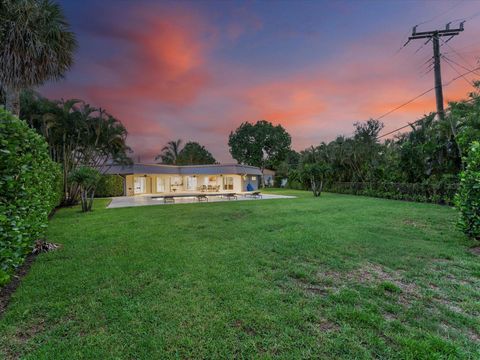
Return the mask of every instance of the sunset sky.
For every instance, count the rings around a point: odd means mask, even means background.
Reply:
[[[227,146],[228,134],[243,122],[263,119],[283,125],[292,136],[294,150],[301,150],[308,146],[332,140],[339,134],[351,135],[353,123],[377,117],[433,86],[433,72],[428,72],[428,61],[432,55],[432,46],[419,40],[412,42],[400,51],[414,25],[419,24],[418,32],[444,27],[448,21],[466,18],[465,31],[440,48],[447,58],[467,68],[479,67],[480,50],[480,0],[445,1],[214,1],[176,1],[62,0],[62,5],[79,41],[75,64],[64,80],[49,84],[38,90],[49,98],[78,98],[105,109],[121,120],[129,132],[128,143],[134,150],[135,161],[150,162],[168,140],[177,139],[197,141],[206,146],[219,162],[232,162]],[[387,132],[434,110],[434,91],[383,119]],[[445,100],[455,100],[466,96],[472,89],[467,80],[462,77],[444,89]],[[443,61],[442,72],[444,84],[466,69]],[[472,80],[480,77],[470,73],[466,78]],[[457,28],[459,21],[454,21],[451,26]]]

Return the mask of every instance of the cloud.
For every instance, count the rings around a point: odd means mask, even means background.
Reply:
[[[108,17],[106,13],[88,27],[82,28],[79,61],[66,81],[50,86],[45,90],[47,95],[56,98],[81,98],[96,106],[104,107],[123,122],[129,132],[128,142],[143,161],[151,161],[168,140],[179,138],[198,141],[208,147],[219,161],[231,161],[227,148],[228,134],[243,122],[264,119],[284,126],[292,135],[294,147],[298,150],[319,142],[332,140],[339,134],[349,135],[353,130],[352,123],[377,117],[433,86],[432,73],[420,77],[419,65],[432,54],[429,47],[415,54],[416,47],[407,47],[398,54],[392,46],[393,30],[364,34],[361,43],[350,39],[330,48],[329,53],[323,53],[322,42],[328,40],[318,36],[319,48],[305,49],[297,56],[285,56],[288,48],[277,53],[273,42],[285,43],[285,31],[295,37],[295,45],[317,46],[310,40],[302,44],[296,33],[315,32],[317,25],[301,24],[279,29],[277,19],[269,23],[250,8],[242,7],[232,9],[226,18],[181,5],[163,6],[149,2],[137,7],[125,2]],[[383,119],[386,131],[399,127],[435,109],[435,98],[432,92]],[[445,88],[445,101],[463,99],[471,88],[462,78]],[[443,72],[445,82],[458,74],[444,65]],[[253,52],[266,52],[253,63],[249,62]],[[473,51],[466,43],[466,48],[458,47],[460,51]],[[472,62],[476,53],[466,54]],[[351,10],[348,5],[344,15],[349,15]],[[448,56],[456,56],[452,51]]]

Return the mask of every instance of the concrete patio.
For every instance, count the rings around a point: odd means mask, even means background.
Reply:
[[[135,206],[164,205],[168,205],[192,203],[200,203],[195,196],[189,197],[175,198],[175,203],[169,203],[165,204],[163,198],[151,198],[159,195],[149,194],[144,195],[130,196],[114,197],[108,207],[109,208],[134,207]],[[237,194],[237,200],[231,200],[217,196],[209,196],[205,194],[208,198],[208,202],[224,202],[247,201],[255,201],[279,199],[297,198],[294,196],[266,194],[262,194],[262,198],[258,198],[246,197],[241,194]],[[201,203],[205,203],[203,200]]]

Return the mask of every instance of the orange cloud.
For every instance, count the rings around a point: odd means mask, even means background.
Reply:
[[[155,16],[145,12],[138,13],[143,26],[116,32],[115,37],[128,41],[131,49],[126,58],[105,62],[104,66],[114,73],[117,78],[115,85],[109,84],[105,85],[99,84],[92,86],[88,90],[92,96],[100,101],[116,102],[129,99],[133,96],[141,99],[177,105],[184,105],[193,101],[203,88],[209,84],[210,76],[205,69],[205,53],[208,43],[202,36],[212,31],[200,18],[190,13],[170,12]]]

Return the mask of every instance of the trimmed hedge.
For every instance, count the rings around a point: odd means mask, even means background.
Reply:
[[[59,203],[62,194],[59,192],[61,175],[59,166],[51,160],[45,140],[25,123],[0,107],[0,286],[9,281],[11,275],[15,268],[22,264],[25,258],[32,250],[36,240],[44,238],[48,220],[48,216]]]
[[[480,240],[480,142],[476,141],[473,143],[466,159],[466,165],[465,169],[460,175],[460,187],[457,195],[455,199],[456,205],[461,214],[459,221],[459,226],[467,236]]]
[[[120,196],[124,195],[124,182],[122,177],[118,175],[103,175],[100,180],[96,188],[95,193],[95,197],[111,197]]]
[[[430,183],[406,183],[366,182],[362,183],[354,182],[339,182],[326,185],[324,191],[337,193],[359,195],[400,200],[420,202],[425,202],[452,205],[454,201],[454,198],[459,186],[459,183],[448,183],[444,182]]]

